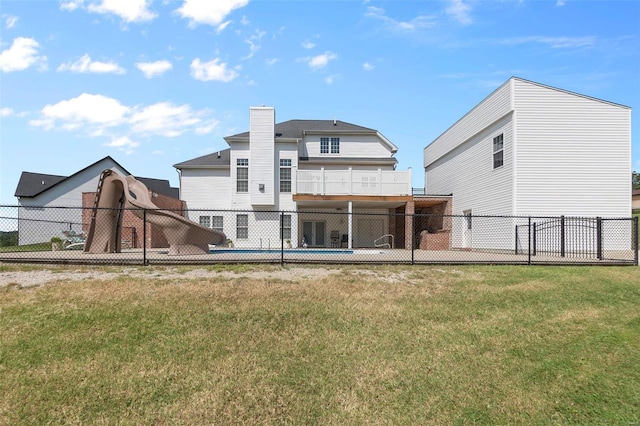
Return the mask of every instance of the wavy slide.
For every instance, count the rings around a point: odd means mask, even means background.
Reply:
[[[108,169],[102,172],[98,186],[89,230],[84,248],[85,253],[108,253],[121,252],[121,235],[123,214],[126,209],[130,209],[137,217],[144,218],[146,211],[146,220],[160,228],[164,234],[169,244],[169,255],[209,254],[209,244],[219,245],[227,241],[224,233],[202,226],[190,220],[171,211],[159,209],[151,200],[148,189],[143,183],[137,180],[131,175],[124,177],[112,170]]]

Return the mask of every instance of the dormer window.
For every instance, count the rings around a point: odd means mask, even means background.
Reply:
[[[330,138],[326,137],[320,137],[320,154],[327,154],[329,153],[334,154],[340,154],[340,138],[334,137]]]

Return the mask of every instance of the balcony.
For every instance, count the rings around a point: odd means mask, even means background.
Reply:
[[[313,195],[356,195],[379,196],[399,196],[412,194],[411,170],[404,171],[362,170],[322,170],[297,170],[295,177],[295,193]]]

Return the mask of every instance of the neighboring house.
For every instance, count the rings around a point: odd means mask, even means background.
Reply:
[[[47,242],[54,236],[61,236],[62,230],[86,231],[88,224],[83,218],[82,210],[83,204],[83,193],[95,193],[101,172],[106,169],[112,169],[124,175],[130,175],[128,171],[112,158],[108,156],[68,176],[64,176],[27,172],[22,172],[15,194],[18,199],[18,217],[19,245]],[[178,188],[171,188],[168,181],[148,178],[138,178],[152,191],[173,198],[178,198],[179,192]],[[92,204],[83,207],[92,207]]]
[[[635,210],[640,209],[640,189],[637,189],[632,191],[632,209]]]
[[[511,218],[478,220],[471,218],[480,215],[628,217],[631,210],[629,180],[631,173],[631,109],[625,106],[514,77],[502,85],[460,119],[424,149],[424,160],[426,187],[430,193],[453,194],[452,214],[464,216],[452,228],[452,246],[462,248],[493,248],[514,249],[515,224],[524,223]],[[620,231],[616,243],[609,239],[604,244],[628,244],[628,231]]]
[[[291,120],[276,124],[274,107],[251,107],[249,131],[226,137],[229,149],[175,164],[180,174],[181,199],[187,202],[190,219],[221,230],[240,247],[280,247],[284,240],[291,240],[292,246],[328,247],[336,244],[336,235],[341,247],[373,247],[378,239],[388,234],[395,235],[394,246],[405,245],[405,234],[412,235],[411,220],[396,219],[395,213],[413,204],[410,170],[396,171],[396,146],[376,130],[336,120]],[[344,213],[369,213],[369,216]]]

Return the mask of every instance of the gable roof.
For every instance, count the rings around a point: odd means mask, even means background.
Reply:
[[[54,175],[30,172],[22,172],[14,196],[30,198],[38,195],[73,177],[82,173],[86,170],[102,162],[111,161],[128,174],[132,174],[110,156],[106,156],[69,176]],[[155,192],[175,198],[179,198],[179,192],[178,188],[171,188],[168,180],[164,180],[136,177],[141,181],[151,190]]]
[[[377,130],[356,125],[338,120],[307,120],[296,119],[274,124],[275,138],[292,139],[302,139],[305,133],[373,133],[377,133]],[[225,137],[225,140],[230,139],[248,139],[250,135],[249,131]]]
[[[204,168],[202,167],[211,168],[228,168],[230,165],[230,153],[231,149],[227,147],[227,149],[216,152],[189,160],[172,165],[178,169],[189,168]]]

